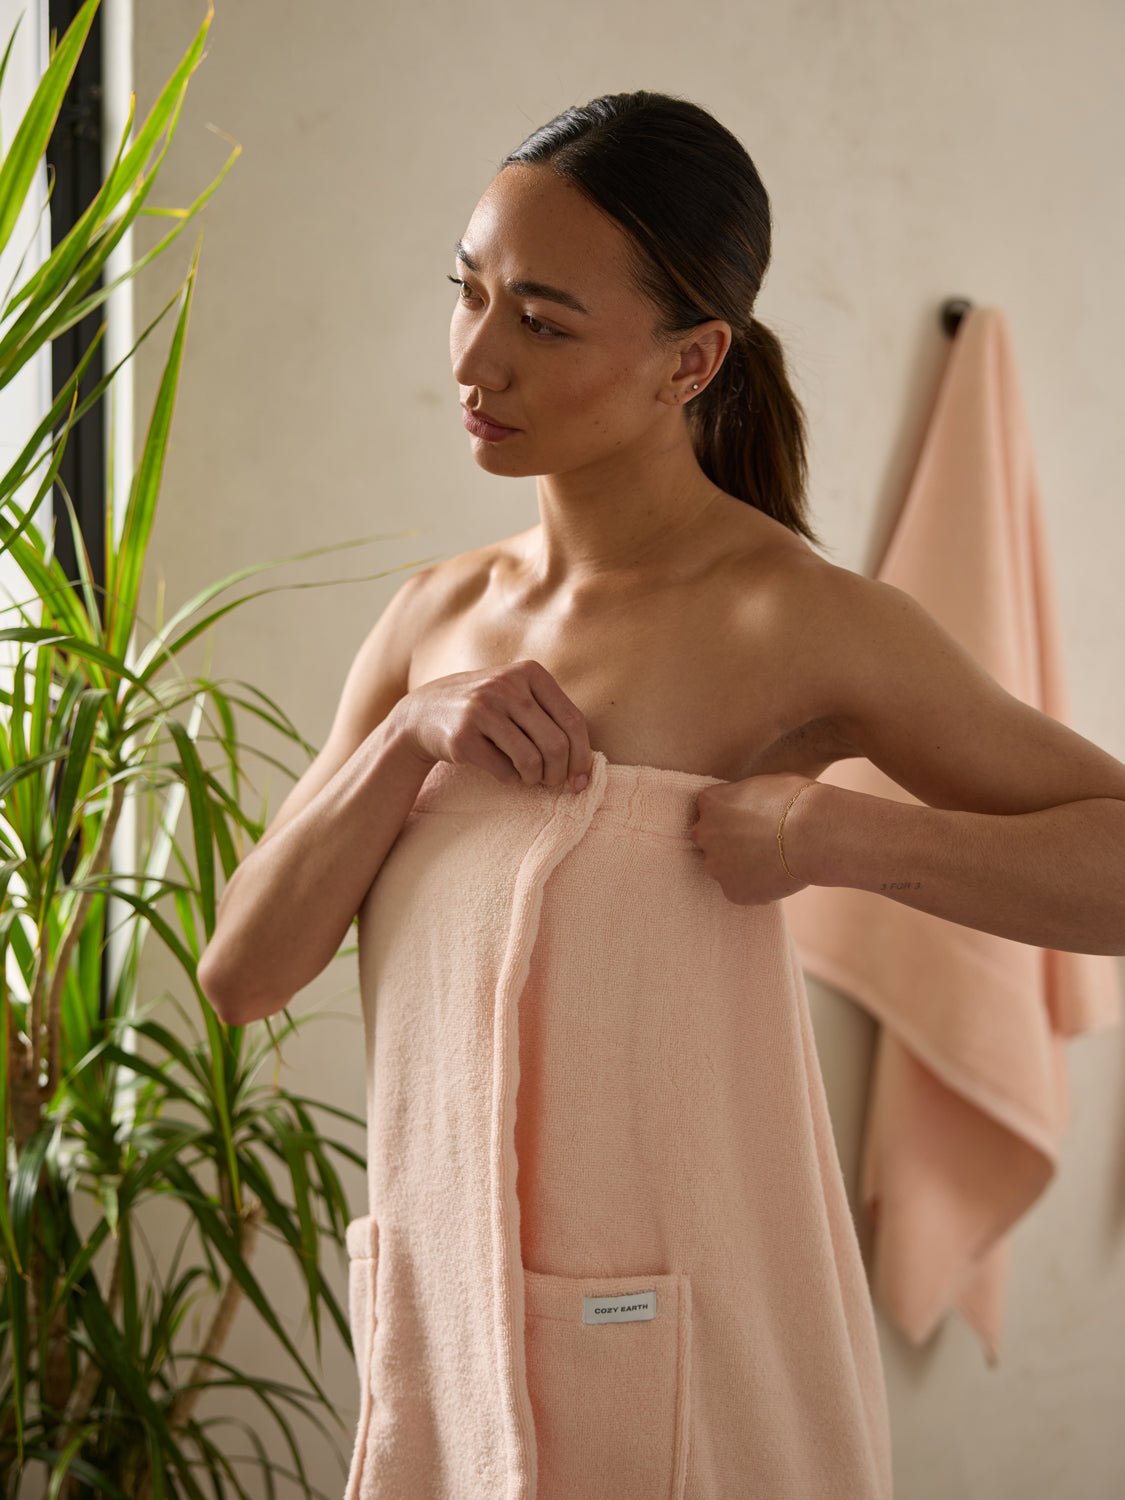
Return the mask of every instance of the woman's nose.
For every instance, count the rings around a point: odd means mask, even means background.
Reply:
[[[489,314],[476,314],[471,323],[455,311],[450,328],[450,348],[452,372],[459,385],[467,387],[479,386],[491,389],[503,388],[508,382],[506,357],[499,347],[496,331],[489,320]]]

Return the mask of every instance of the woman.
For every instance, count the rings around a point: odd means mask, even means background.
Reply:
[[[351,1316],[363,1400],[347,1500],[419,1495],[518,1500],[727,1500],[735,1495],[882,1500],[892,1494],[889,1422],[874,1316],[833,1140],[802,979],[779,901],[807,883],[862,884],[950,919],[1043,946],[1125,952],[1125,766],[1004,692],[907,595],[824,561],[806,516],[804,422],[777,339],[752,313],[770,257],[770,201],[743,145],[698,105],[646,91],[601,97],[550,120],[505,159],[458,241],[450,353],[476,463],[498,477],[536,476],[539,522],[524,532],[416,573],[394,597],[352,665],[330,739],[253,854],[257,874],[228,907],[207,990],[229,1021],[270,1014],[326,965],[358,910],[367,1057],[370,1214],[349,1224]],[[931,808],[884,802],[815,782],[824,767],[851,754],[868,756]]]

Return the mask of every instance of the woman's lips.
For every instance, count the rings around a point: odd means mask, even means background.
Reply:
[[[462,406],[463,414],[463,424],[472,434],[491,441],[498,441],[515,434],[519,429],[502,426],[483,420],[467,408]]]

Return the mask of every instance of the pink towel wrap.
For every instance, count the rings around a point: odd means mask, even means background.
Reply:
[[[748,908],[727,901],[689,837],[699,792],[716,777],[609,761],[597,750],[585,790],[502,784],[480,769],[437,762],[359,911],[359,958],[366,1044],[369,1213],[349,1225],[350,1303],[362,1405],[345,1500],[809,1500],[891,1500],[890,1423],[875,1318],[832,1131],[801,971],[780,903]]]
[[[809,887],[786,900],[786,914],[804,968],[868,1009],[880,1024],[864,1139],[861,1184],[862,1204],[874,1224],[873,1287],[875,1301],[915,1345],[925,1341],[954,1306],[978,1332],[988,1364],[998,1364],[1009,1232],[1053,1177],[1067,1114],[1065,1039],[1121,1023],[1119,980],[1113,957],[1041,949],[938,918],[878,894],[848,887]],[[1052,580],[1031,444],[1006,323],[998,309],[973,308],[957,332],[912,484],[877,576],[912,595],[1008,692],[1063,723],[1069,720]],[[919,802],[864,758],[833,764],[820,780],[904,803]]]

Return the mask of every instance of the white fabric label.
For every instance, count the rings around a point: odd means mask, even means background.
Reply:
[[[656,1290],[612,1296],[583,1296],[583,1324],[592,1324],[653,1319],[656,1315]]]

